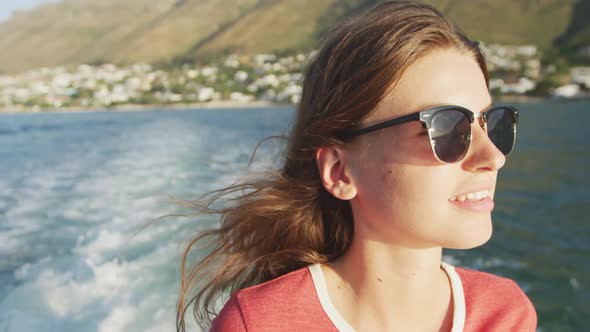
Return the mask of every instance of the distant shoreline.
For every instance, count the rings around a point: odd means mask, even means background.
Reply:
[[[63,114],[68,113],[105,112],[128,112],[158,110],[178,110],[201,109],[220,109],[224,108],[239,109],[241,108],[246,109],[266,107],[295,107],[295,104],[263,101],[242,102],[226,101],[212,101],[214,102],[175,104],[124,104],[107,107],[101,107],[93,106],[85,108],[81,107],[46,108],[24,107],[20,106],[12,108],[0,107],[0,114],[19,114],[42,113]],[[553,98],[549,96],[504,95],[502,96],[493,96],[495,103],[521,103],[551,101],[569,101],[590,100],[588,97],[572,98],[565,99],[563,98]]]
[[[582,100],[590,100],[590,94],[584,95],[575,97],[567,98],[562,98],[550,96],[540,96],[518,95],[509,95],[493,96],[493,100],[497,103],[523,103],[534,102],[551,101],[570,102],[574,102]]]
[[[12,108],[0,108],[0,114],[46,113],[55,113],[53,114],[70,113],[103,112],[129,112],[153,110],[172,110],[205,109],[216,109],[227,108],[238,109],[243,108],[247,109],[265,107],[279,107],[294,106],[293,104],[269,102],[265,101],[255,101],[246,103],[230,101],[213,101],[215,102],[175,104],[124,104],[107,107],[102,107],[90,106],[85,108],[81,106],[77,107],[47,108],[42,108],[36,109],[33,107],[24,107],[20,106]]]
[[[555,100],[548,96],[538,96],[516,95],[503,95],[501,96],[492,96],[493,99],[497,104],[498,102],[503,103],[507,102],[512,103],[535,102],[537,102],[549,100]]]

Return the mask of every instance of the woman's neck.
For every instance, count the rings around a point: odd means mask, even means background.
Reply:
[[[452,301],[450,284],[445,272],[441,268],[442,249],[438,247],[417,249],[397,246],[376,241],[358,240],[363,237],[355,235],[355,239],[346,254],[323,267],[331,301],[340,313],[357,331],[380,330],[409,330],[416,331],[424,329],[430,331],[436,330],[449,331],[452,323]]]

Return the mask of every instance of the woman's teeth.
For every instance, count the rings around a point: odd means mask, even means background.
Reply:
[[[468,201],[482,200],[483,199],[489,196],[489,192],[490,191],[486,190],[484,191],[476,192],[467,194],[467,195],[454,196],[449,199],[452,201],[458,201],[462,202],[467,200]]]

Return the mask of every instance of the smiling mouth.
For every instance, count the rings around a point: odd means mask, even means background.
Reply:
[[[482,191],[470,193],[463,195],[455,196],[450,198],[449,201],[453,206],[463,210],[467,210],[471,212],[480,213],[484,213],[488,214],[493,210],[494,206],[494,202],[489,191],[485,190],[487,191]]]
[[[491,195],[489,190],[484,190],[482,191],[475,192],[469,193],[464,195],[454,196],[449,199],[451,201],[457,201],[461,202],[468,201],[481,201],[487,199],[485,198],[490,198],[491,200]]]

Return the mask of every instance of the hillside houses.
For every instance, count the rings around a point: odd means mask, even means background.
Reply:
[[[154,104],[207,102],[225,100],[242,103],[258,100],[283,103],[297,103],[301,93],[301,69],[308,56],[301,54],[279,58],[273,54],[260,54],[250,58],[240,58],[235,55],[230,55],[217,65],[193,66],[185,65],[179,70],[166,71],[154,68],[148,64],[136,64],[124,67],[108,64],[96,66],[84,65],[69,67],[42,68],[18,75],[0,76],[0,107],[25,106],[37,106],[53,108],[68,106],[95,107],[105,107],[121,104]]]
[[[0,76],[0,109],[20,108],[107,107],[123,104],[156,104],[201,103],[227,101],[238,104],[262,101],[277,103],[297,103],[301,95],[302,70],[312,53],[281,56],[274,54],[259,54],[252,56],[231,55],[203,65],[186,65],[172,68],[157,68],[149,64],[141,63],[124,66],[118,66],[113,64],[65,66],[32,70],[21,74]],[[493,93],[523,95],[534,92],[542,73],[539,50],[534,46],[529,45],[519,46],[489,45],[481,44],[491,75],[490,88]],[[566,98],[583,96],[590,87],[590,67],[573,67],[570,72],[571,83],[552,91],[553,96]]]

